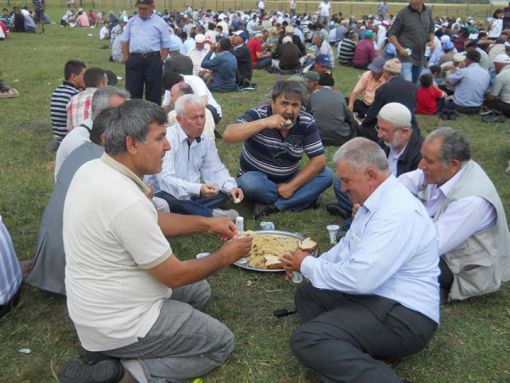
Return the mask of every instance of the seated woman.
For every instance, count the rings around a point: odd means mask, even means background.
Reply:
[[[236,77],[238,67],[237,60],[231,52],[232,50],[232,44],[229,38],[222,37],[215,45],[211,46],[211,49],[204,58],[201,64],[202,68],[210,70],[212,73],[212,79],[208,85],[211,90],[221,92],[231,92],[237,90]],[[211,56],[215,54],[214,58]]]

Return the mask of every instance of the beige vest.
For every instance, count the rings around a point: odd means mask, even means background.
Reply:
[[[494,185],[482,168],[475,162],[471,160],[464,165],[465,170],[461,177],[453,187],[439,210],[433,218],[435,221],[445,211],[450,203],[465,197],[476,196],[483,198],[493,205],[497,214],[496,224],[488,230],[477,232],[457,247],[442,256],[454,275],[454,281],[449,295],[450,299],[463,299],[496,291],[500,288],[501,282],[510,280],[510,234],[508,229],[506,216],[502,203]]]

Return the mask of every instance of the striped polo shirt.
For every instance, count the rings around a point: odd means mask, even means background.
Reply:
[[[260,171],[264,173],[274,182],[285,182],[294,177],[299,171],[299,162],[305,153],[309,159],[325,153],[315,121],[309,113],[302,111],[291,128],[287,136],[283,138],[278,129],[264,129],[245,140],[240,158],[240,175],[248,171]],[[245,123],[272,116],[272,110],[270,104],[264,104],[256,108],[250,110],[237,119],[237,123]]]
[[[6,305],[17,292],[21,284],[22,278],[20,266],[12,242],[11,238],[5,226],[2,221],[2,217],[0,215],[0,305]]]
[[[52,95],[50,109],[52,128],[55,139],[60,143],[68,132],[67,127],[67,105],[72,97],[81,91],[68,82],[64,82],[63,84],[56,88]]]

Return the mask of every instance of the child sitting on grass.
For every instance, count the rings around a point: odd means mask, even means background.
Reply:
[[[416,114],[435,115],[440,108],[440,104],[444,103],[444,98],[446,94],[438,88],[433,82],[433,76],[429,73],[421,75],[420,79],[421,87],[417,91],[417,99]]]

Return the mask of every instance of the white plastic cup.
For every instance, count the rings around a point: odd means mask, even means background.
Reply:
[[[261,222],[260,225],[261,229],[264,230],[274,230],[275,228],[275,226],[273,222],[269,222],[270,221],[266,222]]]
[[[337,236],[340,229],[339,225],[328,225],[327,227],[328,233],[329,231],[330,243],[332,244],[336,244],[337,242]]]
[[[296,284],[299,284],[303,282],[303,276],[301,272],[292,272],[292,282]]]
[[[244,231],[244,218],[240,216],[238,216],[237,218],[236,216],[235,224],[238,232],[240,233]]]

